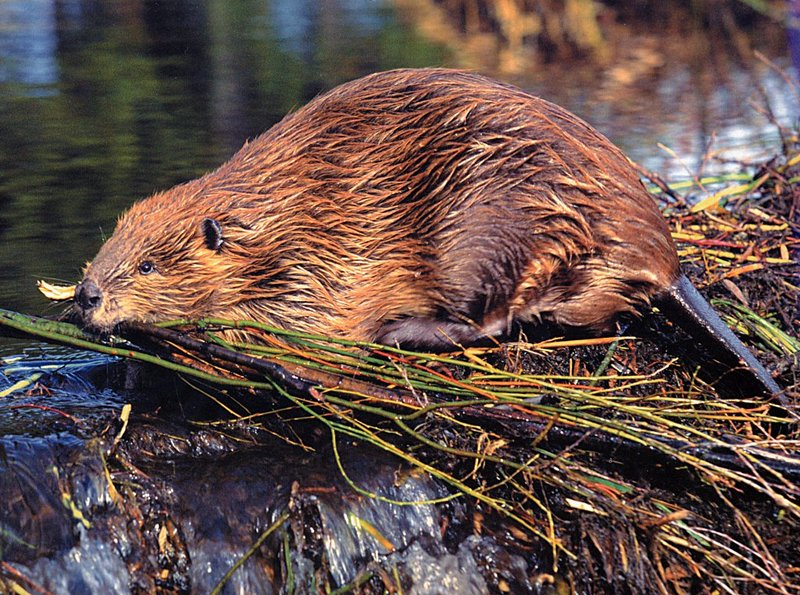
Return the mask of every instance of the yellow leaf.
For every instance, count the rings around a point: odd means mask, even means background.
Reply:
[[[76,285],[63,286],[65,285],[56,285],[39,279],[37,286],[40,292],[47,298],[54,301],[64,301],[73,299]]]

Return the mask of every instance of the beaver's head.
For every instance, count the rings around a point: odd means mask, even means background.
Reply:
[[[120,219],[114,233],[102,247],[93,261],[86,267],[83,280],[76,288],[74,297],[76,313],[86,326],[102,331],[110,331],[119,323],[125,321],[151,322],[179,318],[197,318],[214,315],[222,315],[231,308],[225,295],[230,297],[240,283],[231,278],[235,274],[237,249],[225,237],[225,221],[174,200],[175,189],[167,193],[154,196],[137,204]]]

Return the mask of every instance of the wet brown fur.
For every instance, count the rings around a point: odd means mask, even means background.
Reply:
[[[596,130],[558,106],[478,75],[439,69],[382,72],[342,85],[308,104],[244,147],[216,171],[134,204],[84,274],[102,291],[102,304],[82,313],[86,323],[105,330],[124,320],[218,317],[256,320],[279,326],[356,339],[432,347],[506,333],[513,322],[546,320],[568,326],[604,331],[620,312],[636,311],[680,276],[677,257],[665,222],[628,159]],[[205,245],[203,218],[217,220],[223,232],[219,250]],[[136,270],[145,259],[156,265],[153,273],[144,276]]]

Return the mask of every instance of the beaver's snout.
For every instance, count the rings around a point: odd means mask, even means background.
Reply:
[[[99,287],[90,279],[84,279],[81,283],[76,286],[74,300],[84,314],[99,307],[103,299],[102,293]]]

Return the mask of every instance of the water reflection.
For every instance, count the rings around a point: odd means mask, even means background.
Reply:
[[[307,62],[312,62],[318,53],[318,44],[326,24],[331,28],[332,37],[342,39],[353,35],[360,36],[377,34],[387,24],[384,12],[375,9],[382,4],[373,0],[344,0],[333,4],[339,8],[334,19],[329,18],[330,7],[315,0],[274,0],[268,4],[265,24],[271,29],[271,33],[285,49]]]
[[[0,3],[0,23],[2,23],[2,35],[0,35],[0,83],[17,82],[30,87],[30,92],[36,96],[48,92],[40,87],[55,83],[58,77],[55,10],[52,0],[12,0]]]
[[[796,78],[800,79],[800,1],[796,0],[790,0],[789,4],[790,8],[790,20],[787,29],[788,38],[791,58],[795,73]]]

